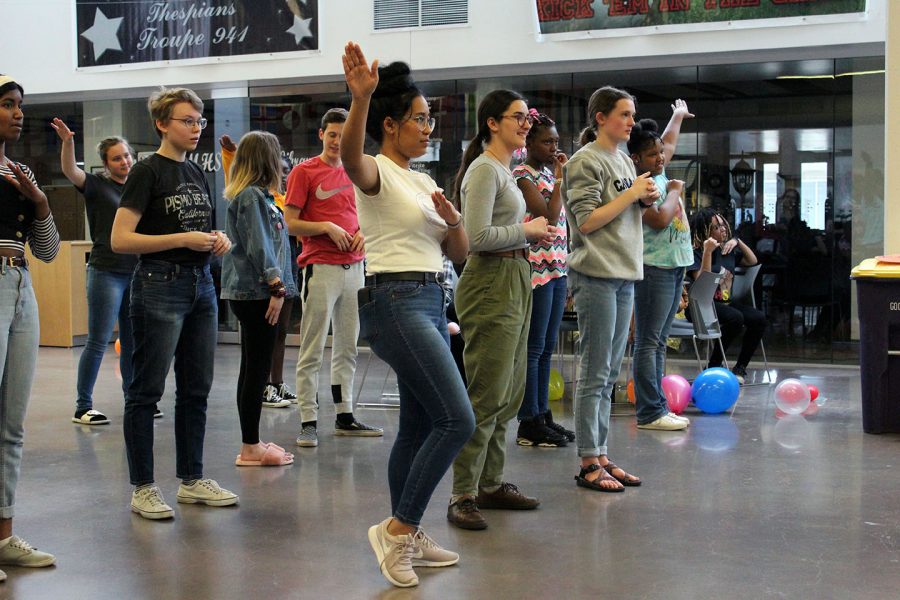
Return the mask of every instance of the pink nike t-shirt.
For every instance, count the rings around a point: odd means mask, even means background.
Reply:
[[[288,177],[285,204],[300,209],[299,219],[306,221],[318,222],[331,221],[354,236],[359,229],[354,188],[343,167],[334,167],[324,162],[317,156],[294,167]],[[302,236],[302,252],[298,259],[298,263],[302,268],[308,264],[352,264],[360,261],[365,257],[363,252],[340,251],[327,234],[310,237]]]

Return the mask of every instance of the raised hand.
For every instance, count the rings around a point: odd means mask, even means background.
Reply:
[[[432,199],[436,211],[441,218],[449,225],[457,225],[460,223],[461,215],[450,201],[445,196],[441,190],[437,190],[432,193]]]
[[[50,125],[56,132],[61,140],[61,141],[66,142],[74,139],[74,134],[66,124],[60,118],[56,117],[51,121]]]
[[[228,134],[223,134],[219,139],[219,143],[223,150],[231,152],[236,152],[237,146],[232,139]]]
[[[683,118],[693,118],[695,115],[689,112],[687,105],[685,101],[681,99],[676,99],[674,103],[670,106],[673,112],[673,116],[679,116]]]
[[[43,191],[24,173],[17,163],[9,160],[7,165],[15,176],[6,175],[6,180],[10,183],[24,196],[35,204],[43,204],[47,203],[47,198]]]
[[[372,94],[377,86],[379,78],[378,73],[378,59],[373,61],[370,68],[359,45],[353,42],[347,42],[342,60],[346,82],[353,98],[367,98]]]

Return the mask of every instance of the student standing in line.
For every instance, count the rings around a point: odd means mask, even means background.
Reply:
[[[241,360],[237,391],[237,401],[242,437],[241,450],[236,459],[236,466],[285,466],[293,463],[293,455],[274,444],[260,442],[259,423],[262,405],[260,401],[270,371],[280,312],[287,298],[295,297],[297,293],[291,274],[291,255],[284,218],[269,190],[281,188],[281,149],[277,139],[272,133],[255,131],[244,135],[236,151],[224,197],[229,201],[226,223],[226,233],[233,242],[232,250],[223,257],[221,298],[227,299],[241,326]]]
[[[554,422],[549,405],[549,383],[552,357],[567,298],[566,260],[568,249],[566,218],[562,205],[561,191],[557,183],[562,176],[562,168],[568,157],[558,149],[559,137],[554,120],[532,108],[529,112],[534,120],[526,141],[527,160],[513,169],[513,174],[526,202],[527,210],[526,218],[543,217],[556,228],[556,237],[553,241],[532,243],[528,258],[531,265],[532,309],[528,341],[527,375],[523,402],[518,414],[519,424],[516,440],[519,445],[536,447],[563,447],[576,438],[573,432]]]
[[[531,266],[527,259],[529,242],[548,243],[556,238],[556,229],[542,216],[523,223],[527,206],[510,169],[513,152],[524,147],[534,120],[522,96],[510,90],[496,90],[487,94],[479,105],[477,113],[478,131],[465,152],[456,180],[456,195],[460,200],[471,251],[456,289],[455,303],[465,341],[464,360],[468,382],[467,389],[476,418],[476,429],[454,462],[453,486],[447,517],[452,524],[465,529],[486,529],[487,523],[479,509],[531,510],[538,507],[541,501],[523,494],[514,484],[502,481],[506,452],[506,432],[509,421],[515,417],[521,405],[525,387],[528,335],[532,301]]]
[[[674,316],[681,300],[685,270],[694,260],[688,221],[682,200],[683,181],[667,179],[664,169],[674,154],[683,119],[693,117],[683,100],[677,99],[672,106],[673,115],[661,137],[658,132],[658,125],[651,119],[641,119],[632,129],[627,148],[638,172],[650,172],[661,195],[643,214],[643,280],[635,283],[634,314],[635,318],[633,374],[634,378],[637,428],[655,430],[683,430],[690,424],[689,418],[671,413],[661,384],[666,360],[666,343]]]
[[[9,158],[6,147],[19,139],[24,125],[23,101],[24,89],[9,75],[0,75],[0,327],[4,333],[0,337],[0,430],[0,557],[0,565],[27,567],[42,567],[52,565],[56,557],[32,547],[28,542],[13,534],[16,489],[20,471],[24,434],[24,422],[36,365],[39,341],[39,315],[25,252],[25,242],[29,244],[34,257],[45,262],[53,261],[59,251],[59,236],[46,196],[39,187],[31,170],[25,165]],[[6,573],[0,570],[0,582],[7,578]]]
[[[129,314],[129,303],[131,277],[137,257],[113,253],[109,243],[112,224],[119,206],[122,190],[133,165],[134,153],[126,140],[120,137],[109,137],[102,140],[96,148],[106,172],[99,175],[87,173],[76,165],[74,134],[61,119],[56,118],[50,123],[62,142],[60,160],[63,173],[84,197],[91,238],[93,243],[87,268],[88,337],[78,365],[76,390],[77,394],[75,413],[71,421],[84,425],[102,425],[110,422],[104,413],[93,408],[93,391],[103,357],[116,323],[121,347],[119,359],[123,396],[131,382],[132,368],[133,338]]]
[[[181,482],[177,494],[178,502],[223,506],[236,504],[239,496],[220,487],[216,481],[203,477],[203,445],[205,436],[207,400],[212,383],[217,332],[217,301],[209,265],[210,255],[223,256],[231,247],[230,239],[223,232],[212,232],[212,200],[206,179],[199,166],[187,159],[187,152],[195,150],[207,121],[202,115],[203,103],[192,90],[181,88],[162,89],[149,96],[148,105],[149,116],[162,143],[155,154],[135,164],[127,181],[112,229],[111,242],[114,252],[140,255],[131,287],[131,314],[135,343],[132,382],[125,399],[124,430],[130,477],[134,489],[130,509],[147,519],[163,519],[175,516],[154,480],[153,415],[165,388],[165,381],[174,357],[176,379],[175,410],[176,473]]]
[[[317,426],[318,412],[318,380],[323,358],[326,339],[331,328],[332,337],[330,382],[336,416],[334,434],[344,436],[379,437],[384,430],[359,422],[352,413],[353,382],[356,365],[359,324],[357,293],[364,284],[364,236],[359,226],[354,190],[341,161],[340,147],[343,128],[348,114],[345,109],[333,108],[323,115],[318,133],[323,146],[320,154],[296,166],[288,177],[286,200],[286,219],[291,233],[301,237],[302,249],[298,262],[301,268],[300,281],[303,314],[300,329],[300,348],[296,369],[296,386],[300,407],[301,429],[295,443],[302,448],[318,446]]]
[[[352,100],[341,143],[341,156],[346,172],[356,188],[359,222],[367,240],[367,285],[358,292],[361,335],[397,375],[400,398],[399,429],[387,464],[392,516],[369,528],[368,537],[383,575],[396,587],[410,587],[419,584],[413,566],[440,567],[456,564],[460,555],[442,548],[422,530],[420,523],[434,490],[474,428],[474,419],[464,386],[450,351],[442,271],[444,254],[453,261],[462,263],[468,250],[468,240],[459,213],[429,176],[410,169],[411,160],[426,153],[435,123],[426,100],[411,78],[406,63],[395,63],[379,69],[376,60],[369,66],[359,46],[351,42],[346,45],[342,63]],[[381,150],[375,157],[363,153],[366,132]]]
[[[272,364],[269,378],[262,397],[262,406],[270,408],[285,408],[297,403],[297,397],[285,384],[283,376],[283,368],[287,333],[290,327],[293,304],[293,300],[288,300],[283,305],[279,315],[275,345],[272,354]],[[237,146],[228,134],[223,134],[219,139],[221,150],[223,171],[226,187],[230,179],[230,168],[233,162]],[[281,185],[276,189],[269,189],[276,206],[283,214],[285,209],[284,198],[284,181],[290,172],[291,166],[287,158],[282,155],[281,159],[282,171]],[[291,269],[292,278],[296,286],[297,279],[296,254],[296,238],[289,236],[289,240],[291,247]]]
[[[650,173],[636,175],[634,163],[618,146],[628,141],[634,122],[635,100],[628,92],[604,86],[594,92],[588,102],[589,125],[580,136],[581,147],[565,165],[563,181],[563,199],[572,227],[570,231],[572,250],[569,256],[569,276],[574,295],[581,341],[579,378],[575,401],[576,438],[581,470],[575,478],[578,486],[601,492],[622,492],[625,486],[638,486],[642,481],[609,461],[607,444],[612,394],[624,354],[632,315],[634,282],[642,279],[643,251],[641,216],[660,196]]]

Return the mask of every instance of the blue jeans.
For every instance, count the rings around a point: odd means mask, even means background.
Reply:
[[[629,280],[592,277],[570,269],[569,277],[575,300],[580,336],[580,370],[575,402],[576,437],[579,457],[592,457],[606,455],[612,394],[620,369],[626,346],[633,305],[634,282]]]
[[[133,364],[134,376],[125,398],[124,431],[131,483],[136,486],[154,482],[153,442],[154,438],[153,418],[156,406],[164,392],[166,378],[174,356],[176,385],[175,403],[176,476],[183,480],[202,479],[203,442],[205,434],[207,399],[213,379],[214,355],[217,338],[217,301],[209,267],[184,267],[161,261],[141,261],[135,270],[131,290],[131,315],[135,344]]]
[[[38,309],[31,283],[31,277],[28,269],[2,266],[0,270],[0,350],[0,451],[0,519],[10,519],[14,517],[15,494],[20,468],[24,435],[24,424],[26,409],[30,396],[39,343],[39,328]]]
[[[518,414],[518,420],[530,419],[549,411],[549,384],[552,354],[556,346],[559,329],[566,303],[568,278],[564,276],[552,279],[545,284],[534,288],[532,294],[533,298],[531,318],[528,340],[526,382],[524,398]]]
[[[368,342],[373,351],[393,369],[397,375],[400,400],[399,429],[389,458],[388,475],[393,516],[410,525],[418,526],[432,494],[459,451],[474,431],[474,415],[461,377],[451,354],[445,314],[444,288],[436,283],[401,282],[385,283],[362,289],[359,309],[361,337]]]
[[[635,320],[633,376],[635,383],[636,417],[639,424],[650,423],[670,412],[661,384],[664,373],[667,338],[681,298],[685,268],[660,268],[644,264],[644,279],[635,283],[634,293],[635,297],[634,306]]]
[[[88,336],[78,364],[76,411],[90,410],[93,406],[92,394],[102,359],[109,343],[114,324],[118,319],[121,350],[119,359],[123,393],[127,391],[132,377],[132,356],[134,344],[130,316],[130,286],[132,274],[100,270],[88,265],[87,270]]]

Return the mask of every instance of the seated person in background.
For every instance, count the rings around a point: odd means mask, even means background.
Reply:
[[[743,385],[746,369],[762,338],[766,325],[765,314],[751,306],[729,301],[736,266],[749,267],[756,265],[758,261],[752,250],[739,238],[732,238],[730,227],[721,214],[710,208],[702,208],[694,215],[690,223],[693,236],[694,263],[687,271],[695,281],[703,271],[719,272],[723,269],[724,275],[715,296],[715,305],[722,333],[722,344],[726,351],[736,336],[744,330],[742,346],[732,371]],[[722,367],[723,357],[718,344],[714,346],[708,367]]]

